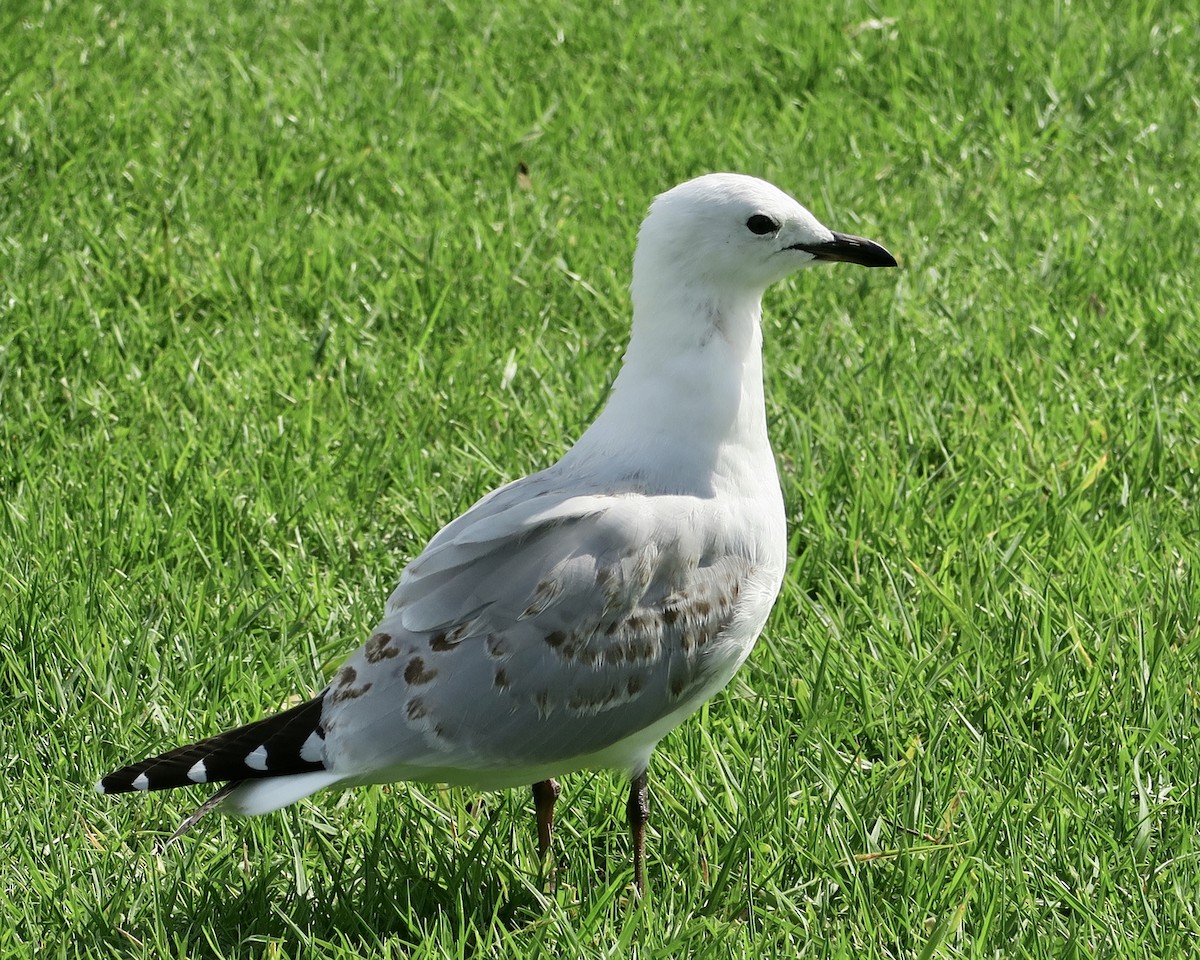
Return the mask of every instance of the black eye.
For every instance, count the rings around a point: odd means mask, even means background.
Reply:
[[[753,233],[757,235],[764,235],[773,233],[779,230],[780,224],[772,218],[768,216],[760,214],[754,214],[746,221],[746,227]]]

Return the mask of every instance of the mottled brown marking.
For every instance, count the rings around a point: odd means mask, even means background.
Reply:
[[[509,643],[505,639],[503,634],[488,634],[485,642],[487,645],[487,655],[498,660],[509,652]]]
[[[437,631],[430,636],[429,641],[429,646],[432,651],[437,652],[443,652],[454,649],[459,641],[450,639],[445,631]]]
[[[555,630],[547,634],[544,639],[547,644],[556,648],[561,646],[566,639],[566,635],[563,631]]]
[[[694,610],[695,609],[698,617],[703,618],[708,616],[711,611],[711,606],[709,602],[705,600],[698,600],[695,604]]]
[[[522,617],[531,617],[543,611],[556,597],[561,589],[560,584],[550,579],[546,579],[539,582],[535,589],[530,603],[523,613]]]
[[[680,610],[676,607],[667,607],[662,612],[662,619],[665,625],[672,626],[679,620],[682,615]]]
[[[339,704],[346,701],[356,699],[369,691],[373,685],[370,681],[358,687],[350,687],[346,685],[339,686],[334,692],[331,699],[331,704]]]
[[[364,653],[368,663],[377,663],[382,660],[396,657],[399,653],[399,645],[392,645],[393,637],[389,634],[380,632],[372,635],[365,645]]]
[[[353,683],[357,678],[357,671],[351,666],[345,666],[338,672],[337,685],[339,688],[346,687]]]
[[[550,699],[548,690],[544,689],[535,694],[535,702],[539,716],[544,717],[548,716],[551,712],[549,707]]]
[[[686,676],[681,673],[671,679],[670,684],[670,691],[672,696],[676,698],[680,697],[686,689],[688,685],[688,680]]]
[[[444,725],[440,723],[435,723],[433,727],[433,732],[436,737],[443,739],[446,737],[446,731]]]
[[[411,721],[415,721],[427,716],[428,710],[421,698],[414,698],[406,704],[406,712],[407,718]]]
[[[642,689],[644,681],[640,675],[635,674],[629,676],[626,683],[626,691],[629,696],[634,696]]]
[[[607,586],[612,580],[614,575],[612,569],[607,567],[601,567],[596,569],[596,584],[602,588]]]
[[[605,691],[589,694],[583,691],[577,691],[568,702],[567,708],[575,712],[597,712],[610,704],[618,698],[618,693],[613,687]]]
[[[494,686],[499,689],[506,689],[509,687],[510,683],[506,670],[499,668],[495,671],[494,678]]]
[[[432,669],[426,669],[424,662],[421,657],[413,657],[406,666],[404,673],[404,679],[410,685],[420,685],[428,683],[437,676],[437,671]]]

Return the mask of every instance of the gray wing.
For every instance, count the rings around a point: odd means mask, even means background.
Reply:
[[[543,765],[602,750],[678,710],[711,684],[713,675],[746,652],[721,642],[739,615],[739,594],[756,573],[752,549],[732,549],[713,520],[711,503],[694,497],[556,493],[539,474],[528,478],[526,489],[503,488],[443,530],[405,572],[373,637],[344,664],[325,694],[326,763],[350,776],[395,766],[436,770]]]

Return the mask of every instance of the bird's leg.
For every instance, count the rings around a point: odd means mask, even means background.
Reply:
[[[632,837],[633,851],[634,884],[638,895],[644,894],[645,888],[644,868],[645,860],[645,826],[649,816],[647,772],[643,770],[634,776],[631,782],[627,808],[627,817]]]
[[[559,783],[552,778],[533,784],[532,790],[537,820],[539,852],[539,857],[543,864],[551,848],[554,820],[554,808],[561,789]]]

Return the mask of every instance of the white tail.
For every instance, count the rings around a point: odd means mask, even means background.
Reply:
[[[222,812],[246,815],[257,815],[277,810],[322,789],[330,786],[343,779],[342,775],[326,771],[311,772],[246,781],[233,790],[221,805]]]

